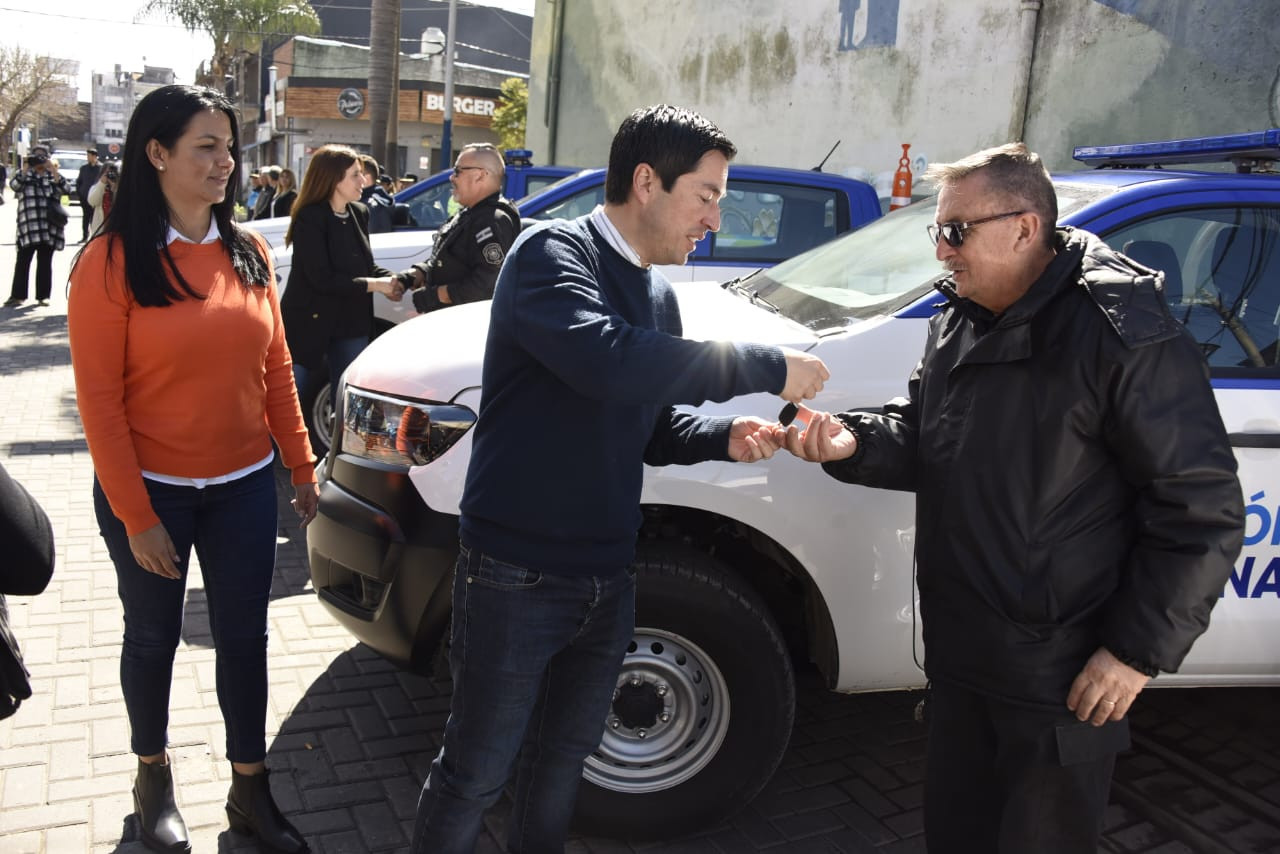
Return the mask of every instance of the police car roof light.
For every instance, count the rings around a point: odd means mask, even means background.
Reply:
[[[526,149],[508,149],[504,151],[504,158],[507,165],[514,165],[527,166],[532,165],[532,150]]]
[[[1239,161],[1243,159],[1280,160],[1280,127],[1261,131],[1217,136],[1115,145],[1075,147],[1073,154],[1075,160],[1098,167],[1116,166],[1133,167],[1166,164],[1180,164]]]

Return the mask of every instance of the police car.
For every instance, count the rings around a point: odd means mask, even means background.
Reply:
[[[774,773],[792,729],[795,696],[793,660],[812,660],[835,691],[906,690],[924,685],[913,570],[913,496],[842,484],[786,454],[758,465],[708,463],[647,469],[638,569],[637,626],[598,750],[588,762],[577,810],[582,829],[613,837],[670,836],[706,825],[750,800]],[[1164,271],[1169,306],[1200,341],[1239,463],[1249,510],[1244,552],[1203,636],[1178,674],[1161,675],[1158,685],[1272,685],[1280,683],[1280,200],[1280,128],[1256,134],[1077,150],[1077,159],[1098,169],[1055,175],[1062,222],[1092,231],[1142,263]],[[322,603],[359,639],[402,666],[424,671],[446,633],[460,500],[478,405],[488,306],[476,304],[413,320],[378,338],[345,374],[333,452],[326,461],[318,518],[307,528],[312,581]],[[816,404],[826,409],[874,408],[903,393],[941,299],[931,286],[941,273],[925,228],[934,221],[934,202],[925,200],[767,270],[727,283],[684,283],[676,286],[687,336],[777,343],[822,356],[833,375]],[[777,416],[777,398],[759,394],[699,408],[703,413]],[[1187,161],[1233,163],[1238,174],[1167,168]],[[407,440],[396,429],[407,422],[424,426]]]

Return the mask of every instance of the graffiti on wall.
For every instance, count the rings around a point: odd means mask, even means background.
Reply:
[[[896,45],[900,0],[839,0],[839,51],[859,50],[871,47]]]

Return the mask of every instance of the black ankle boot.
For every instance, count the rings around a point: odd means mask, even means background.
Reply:
[[[280,812],[271,795],[268,770],[254,775],[243,775],[233,769],[232,784],[226,807],[231,829],[239,834],[257,837],[260,847],[282,854],[302,854],[310,850],[302,836]]]
[[[133,791],[134,803],[144,845],[148,848],[156,851],[185,853],[191,851],[187,829],[175,803],[171,764],[148,764],[139,760],[138,772]]]

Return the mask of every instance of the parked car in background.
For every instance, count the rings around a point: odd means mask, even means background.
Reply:
[[[453,199],[450,178],[453,170],[447,169],[431,175],[407,187],[394,195],[393,226],[395,231],[421,231],[438,229],[456,210],[456,203]],[[504,152],[505,174],[503,195],[514,200],[537,192],[565,176],[577,171],[575,166],[533,165],[531,152],[525,149],[512,149]],[[282,249],[290,218],[286,216],[250,221],[244,224],[265,237],[273,249]]]
[[[918,688],[924,684],[912,557],[915,537],[913,495],[842,484],[787,454],[752,466],[716,462],[646,469],[637,570],[636,628],[599,747],[587,763],[578,805],[580,828],[612,838],[675,836],[717,820],[750,800],[774,774],[791,732],[796,697],[792,660],[814,661],[832,689],[847,692]],[[1164,277],[1165,299],[1205,352],[1221,412],[1238,458],[1247,507],[1245,546],[1211,621],[1179,673],[1158,676],[1155,685],[1280,685],[1280,306],[1280,128],[1260,134],[1077,150],[1080,160],[1107,168],[1054,175],[1062,224],[1088,229]],[[339,392],[334,451],[325,460],[318,516],[307,529],[312,582],[319,599],[354,636],[401,666],[425,671],[441,646],[448,624],[460,502],[478,407],[489,308],[481,303],[413,319],[381,336],[349,367]],[[687,336],[777,343],[820,355],[833,375],[815,405],[827,410],[873,409],[904,392],[942,298],[933,286],[943,275],[925,230],[936,214],[932,200],[916,203],[773,267],[724,283],[676,284]],[[695,411],[777,417],[778,398],[756,394]],[[1175,163],[1211,159],[1245,170],[1238,174],[1168,168]]]
[[[79,206],[81,202],[75,192],[75,187],[80,167],[89,163],[85,150],[56,150],[51,153],[51,157],[59,163],[59,174],[66,178],[70,191],[67,198],[67,204]]]
[[[701,278],[727,278],[746,274],[802,252],[881,216],[881,209],[874,186],[839,175],[809,170],[730,164],[727,194],[721,201],[721,228],[698,243],[686,265],[660,267],[672,282]],[[604,199],[605,168],[581,170],[516,203],[524,219],[572,218],[589,212]],[[435,232],[406,230],[370,235],[375,263],[395,272],[429,258]],[[327,382],[320,379],[316,388],[302,390],[302,404],[318,451],[327,451],[333,416]],[[410,299],[396,303],[381,298],[375,299],[376,329],[379,333],[415,315]],[[275,248],[275,266],[282,288],[286,285],[292,258],[292,248]]]

